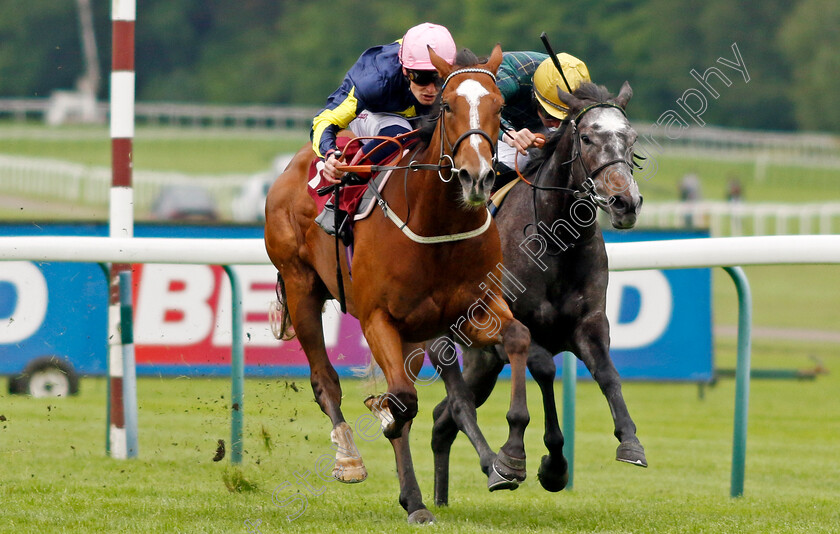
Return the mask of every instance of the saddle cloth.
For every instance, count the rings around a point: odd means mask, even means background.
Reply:
[[[488,209],[494,218],[496,214],[501,207],[509,191],[522,179],[518,177],[503,186],[498,190],[492,194]]]
[[[368,184],[342,186],[340,196],[340,209],[344,211],[355,220],[362,220],[370,214],[375,203],[373,192],[369,189]],[[321,173],[324,163],[315,157],[310,165],[309,172],[308,192],[315,202],[319,213],[323,210],[327,202],[334,200],[334,193],[321,196],[316,191],[321,188],[332,184],[323,177]],[[354,139],[340,136],[337,140],[337,146],[344,154],[346,160],[350,160],[350,165],[364,164],[364,155],[360,152],[360,143],[353,143]],[[371,178],[380,193],[392,171],[379,172]],[[388,165],[396,162],[407,153],[408,148],[401,152],[397,152],[391,157],[380,163],[380,165]]]

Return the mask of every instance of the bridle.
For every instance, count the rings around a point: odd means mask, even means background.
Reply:
[[[573,189],[565,187],[539,185],[529,181],[522,175],[517,166],[516,172],[524,182],[536,190],[555,191],[569,193],[577,199],[589,198],[592,202],[604,209],[608,208],[611,201],[597,193],[594,178],[605,169],[616,164],[627,164],[632,175],[635,168],[641,168],[637,163],[628,161],[623,158],[617,158],[604,163],[592,171],[589,170],[582,156],[581,147],[581,137],[578,125],[582,117],[591,110],[602,107],[609,107],[617,109],[626,117],[626,111],[618,105],[610,102],[599,102],[586,107],[579,111],[574,118],[563,122],[557,135],[563,135],[565,128],[570,127],[573,141],[572,151],[570,159],[560,164],[562,166],[571,166],[578,160],[584,173],[584,179],[579,189]],[[570,177],[573,169],[570,168]],[[643,159],[640,155],[639,159]]]
[[[342,170],[352,173],[360,171],[375,172],[390,170],[405,169],[407,178],[408,170],[436,170],[440,179],[447,184],[459,171],[454,165],[454,157],[462,142],[471,135],[476,134],[485,138],[491,145],[492,160],[491,168],[495,168],[496,156],[496,144],[489,134],[480,129],[471,129],[461,134],[454,144],[449,144],[449,153],[446,152],[444,142],[446,138],[445,129],[446,122],[443,113],[443,104],[435,120],[440,122],[440,132],[441,140],[438,164],[419,163],[413,159],[405,166],[371,165],[359,166],[355,169],[347,165]],[[484,223],[474,230],[445,235],[423,236],[415,233],[408,226],[389,206],[370,179],[366,184],[376,199],[377,204],[382,210],[384,215],[411,240],[420,244],[436,244],[460,241],[473,238],[482,234],[490,228],[492,223],[492,213],[485,207],[486,215]],[[336,230],[335,247],[339,301],[342,313],[346,312],[346,305],[339,250],[339,236]],[[485,74],[491,77],[495,86],[496,79],[495,74],[485,69],[469,67],[451,72],[442,84],[440,91],[441,96],[450,80],[458,74],[477,73]],[[335,188],[336,206],[340,206],[339,199],[341,184],[318,189],[319,194],[325,194]],[[443,177],[443,163],[448,160],[449,179]],[[395,142],[403,149],[402,138],[390,142]],[[348,254],[350,249],[346,248]],[[350,261],[348,256],[348,266]]]
[[[449,143],[446,135],[445,120],[443,115],[444,105],[442,103],[437,115],[430,119],[440,122],[440,141],[439,158],[437,163],[421,163],[413,159],[406,165],[342,165],[337,168],[342,171],[354,173],[361,172],[376,172],[395,170],[409,170],[413,171],[426,170],[436,171],[443,182],[448,183],[460,170],[454,166],[454,157],[462,142],[472,135],[478,135],[487,140],[491,147],[492,159],[491,163],[494,169],[497,159],[496,143],[488,133],[481,129],[471,129],[461,134],[454,143]],[[447,85],[452,78],[459,74],[477,73],[489,75],[495,84],[497,78],[490,70],[472,67],[455,70],[447,76],[440,89],[439,94],[442,95]],[[413,130],[395,138],[372,136],[357,139],[379,139],[386,142],[395,143],[402,149],[404,145],[402,141],[415,135],[419,130]],[[325,194],[333,190],[333,186],[328,186],[319,190],[319,194]],[[449,169],[449,176],[445,177],[443,173],[444,169]]]
[[[460,135],[454,144],[450,144],[447,137],[445,127],[446,123],[443,113],[446,105],[442,103],[438,116],[434,119],[440,121],[440,136],[441,140],[440,144],[439,161],[437,165],[437,171],[441,180],[448,183],[460,171],[454,165],[454,158],[462,142],[472,135],[478,135],[487,140],[490,145],[492,158],[491,164],[491,168],[495,168],[497,157],[496,144],[494,140],[488,133],[481,129],[470,129]],[[448,83],[455,76],[460,74],[479,73],[489,75],[495,84],[496,78],[495,74],[488,70],[474,67],[469,67],[454,71],[447,76],[440,89],[441,98]],[[449,178],[444,178],[443,173],[444,166],[443,162],[448,160]],[[444,143],[448,146],[449,150],[447,153]],[[413,161],[408,165],[410,166],[414,163]]]
[[[406,165],[378,165],[344,166],[339,169],[350,172],[377,172],[389,170],[405,170],[407,180],[408,171],[429,170],[436,170],[439,177],[444,183],[448,183],[459,171],[454,165],[454,157],[462,142],[470,136],[476,134],[481,136],[489,142],[491,147],[493,169],[496,159],[496,145],[492,137],[483,130],[479,129],[471,129],[460,135],[453,145],[449,143],[445,131],[445,119],[443,115],[443,105],[434,120],[439,121],[441,141],[440,146],[439,159],[437,164],[420,163],[413,159]],[[393,222],[408,238],[417,243],[424,244],[435,244],[465,240],[482,234],[491,227],[492,215],[487,208],[484,224],[473,230],[446,235],[424,236],[414,233],[400,217],[392,211],[376,187],[372,186],[372,181],[367,181],[368,187],[385,216]],[[469,67],[456,70],[449,74],[443,83],[440,90],[440,96],[449,82],[457,74],[478,73],[489,75],[495,85],[496,77],[491,71],[479,68]],[[449,168],[449,178],[444,177],[443,168]],[[329,186],[322,189],[326,192],[336,186]],[[403,147],[402,143],[398,140],[390,140]],[[444,165],[445,160],[448,164]]]
[[[560,163],[560,167],[569,167],[569,179],[574,171],[572,166],[578,160],[585,176],[579,189],[555,186],[544,186],[528,181],[519,170],[517,165],[516,171],[520,179],[530,186],[533,191],[533,209],[535,221],[539,221],[537,210],[537,191],[554,191],[570,194],[577,200],[587,200],[607,211],[613,200],[604,197],[597,192],[594,177],[612,165],[625,164],[630,168],[631,176],[635,168],[642,168],[634,162],[629,162],[623,158],[617,158],[606,162],[590,172],[582,156],[581,147],[581,136],[578,125],[582,117],[591,110],[601,107],[610,107],[619,109],[626,118],[625,110],[612,102],[599,102],[586,107],[579,111],[574,118],[564,121],[555,135],[563,136],[566,128],[571,127],[572,143],[572,151],[570,159],[564,162]],[[534,174],[538,177],[542,175],[541,170],[548,160],[547,158],[542,161],[540,169]],[[562,246],[558,253],[547,252],[552,256],[560,254],[564,250]],[[541,232],[539,224],[534,224],[537,234]],[[527,235],[527,228],[533,224],[528,224],[523,230]]]

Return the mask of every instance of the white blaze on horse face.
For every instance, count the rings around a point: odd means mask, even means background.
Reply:
[[[465,98],[470,106],[470,129],[480,129],[480,123],[479,106],[481,98],[490,94],[488,90],[478,82],[474,80],[465,80],[456,88],[456,94]],[[481,136],[474,134],[470,136],[470,143],[474,150],[478,153],[481,140]],[[481,172],[483,173],[488,165],[486,161],[482,158],[481,163]]]
[[[612,108],[602,108],[600,115],[594,122],[593,127],[598,130],[617,133],[627,129],[629,125],[625,117],[618,109]]]

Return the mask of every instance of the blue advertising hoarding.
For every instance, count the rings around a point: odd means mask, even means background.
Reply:
[[[623,379],[705,381],[712,379],[711,273],[709,269],[612,272],[606,301],[611,325],[611,355]],[[0,262],[0,374],[18,374],[31,359],[47,355],[66,359],[82,374],[103,375],[106,371],[107,286],[102,268],[95,264]],[[176,265],[135,265],[135,334],[138,374],[178,375],[183,374],[224,375],[230,371],[230,288],[219,267]],[[295,341],[281,343],[271,336],[266,305],[274,298],[275,271],[272,266],[236,266],[243,287],[246,372],[252,375],[285,375],[306,373],[306,359]],[[350,368],[365,364],[369,351],[355,318],[341,315],[329,304],[324,318],[327,347],[340,374],[351,374]],[[208,226],[139,224],[134,228],[136,237],[262,238],[261,226]],[[107,235],[106,224],[0,224],[0,235]],[[624,233],[604,232],[607,242],[658,240],[707,236],[701,233],[632,231]],[[578,373],[582,378],[591,376],[579,362]]]
[[[615,272],[611,272],[607,295],[607,313],[610,319],[611,335],[611,356],[623,379],[711,381],[713,372],[712,315],[711,300],[711,269],[680,269]],[[630,232],[605,232],[605,242],[645,241],[709,237],[707,233],[690,232],[634,231]],[[578,375],[584,378],[590,376],[583,364],[579,362]]]

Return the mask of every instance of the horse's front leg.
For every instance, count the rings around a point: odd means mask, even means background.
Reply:
[[[416,377],[423,362],[423,357],[405,359],[404,354],[409,355],[422,350],[419,345],[404,345],[399,334],[383,311],[374,311],[362,324],[364,333],[374,357],[382,370],[388,384],[388,392],[377,398],[368,398],[365,403],[381,421],[385,436],[390,440],[394,450],[400,486],[399,502],[408,513],[408,523],[425,523],[434,521],[434,516],[424,505],[421,492],[414,472],[409,443],[409,433],[411,422],[416,415],[418,406],[416,389],[407,372],[406,362],[412,377]]]
[[[506,417],[509,425],[509,436],[507,442],[501,447],[488,478],[488,488],[492,491],[503,489],[516,489],[526,477],[526,458],[524,444],[524,432],[530,420],[526,396],[526,371],[530,334],[527,328],[514,318],[502,332],[502,344],[509,358],[511,369],[511,400],[509,410]]]
[[[609,355],[609,324],[605,312],[595,312],[581,320],[574,332],[573,341],[576,346],[574,351],[587,367],[593,378],[598,384],[609,405],[615,426],[614,434],[620,443],[616,452],[616,460],[640,466],[647,467],[644,449],[636,435],[636,427],[630,415],[622,394],[622,389],[619,375]]]
[[[442,506],[448,504],[449,459],[451,447],[459,430],[463,431],[468,437],[479,455],[481,469],[487,475],[496,456],[495,452],[491,449],[477,424],[476,408],[484,402],[492,390],[503,364],[498,357],[481,349],[464,348],[464,374],[461,373],[454,345],[450,338],[442,337],[427,343],[427,353],[432,364],[443,379],[448,394],[434,410],[433,415],[432,448],[434,456],[435,474],[435,505]],[[465,378],[470,371],[473,381],[468,383]]]
[[[514,318],[504,301],[490,299],[492,309],[484,314],[479,310],[470,314],[469,321],[461,321],[458,326],[467,327],[458,332],[468,331],[467,338],[480,346],[501,342],[510,362],[511,368],[511,398],[509,410],[506,417],[509,425],[509,436],[507,441],[502,447],[492,465],[488,477],[488,487],[490,491],[502,489],[516,489],[526,477],[524,438],[524,432],[530,420],[526,397],[526,370],[530,337],[528,329],[520,322]]]
[[[568,464],[563,454],[564,438],[558,420],[554,390],[554,381],[556,374],[556,367],[552,353],[535,343],[532,343],[528,360],[528,367],[534,379],[540,388],[543,400],[543,406],[545,417],[545,424],[544,443],[548,451],[548,455],[543,456],[538,473],[539,483],[548,491],[557,492],[565,488],[569,480]]]

